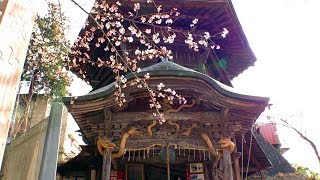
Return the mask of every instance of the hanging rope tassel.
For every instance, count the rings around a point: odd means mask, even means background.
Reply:
[[[123,160],[126,153],[126,148],[122,156],[122,158]]]
[[[242,140],[241,145],[242,143],[241,148],[241,156],[242,160],[241,165],[241,176],[243,179],[243,171],[244,165],[243,167],[244,163],[244,158],[243,154],[244,148],[244,143],[243,145],[244,141],[244,136],[242,133]]]
[[[129,153],[128,161],[130,161],[130,156],[131,154],[129,149],[128,153]]]
[[[155,152],[155,146],[153,146],[153,157],[155,155],[154,150]]]

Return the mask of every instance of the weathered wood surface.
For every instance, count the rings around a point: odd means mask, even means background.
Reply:
[[[90,174],[90,180],[96,180],[96,170],[95,169],[91,169]]]
[[[195,132],[204,131],[208,132],[210,134],[220,134],[221,124],[220,126],[219,120],[220,116],[218,112],[180,112],[174,113],[165,114],[165,118],[175,123],[179,124],[181,133],[185,132],[189,128],[192,126],[192,123],[197,123],[199,127],[194,129]],[[137,128],[141,129],[141,133],[144,134],[147,132],[147,128],[155,119],[151,112],[120,112],[112,114],[112,123],[107,128],[113,127],[108,131],[113,133],[107,136],[114,137],[116,139],[123,135],[125,131],[132,126],[136,126]],[[103,136],[103,134],[107,132],[105,128],[106,128],[106,124],[102,120],[105,118],[102,116],[94,116],[92,120],[89,116],[86,120],[78,122],[87,137],[98,136]],[[228,132],[233,136],[234,132],[243,133],[247,131],[244,123],[246,119],[240,118],[231,117],[232,121],[230,121],[227,127]],[[158,122],[153,129],[162,129],[166,127],[169,127],[170,134],[174,134],[174,129],[171,129],[175,126],[168,126],[167,124],[161,125]],[[96,118],[102,118],[100,119],[94,119]]]
[[[111,153],[109,152],[103,156],[102,174],[101,177],[102,180],[109,180],[111,175]]]
[[[240,156],[238,156],[237,147],[236,140],[237,139],[233,138],[233,142],[234,142],[236,146],[234,150],[234,152],[232,152],[232,156],[231,154],[233,163],[234,175],[234,179],[237,180],[241,180],[240,174],[240,170],[239,159]]]
[[[180,94],[186,98],[191,99],[198,99],[196,105],[191,108],[182,109],[182,111],[178,113],[173,113],[165,114],[165,119],[175,121],[180,120],[206,122],[214,123],[220,118],[217,112],[223,107],[228,107],[230,123],[227,127],[233,127],[229,130],[231,134],[234,132],[245,133],[251,126],[252,118],[260,114],[264,110],[265,104],[264,102],[247,101],[237,98],[232,98],[223,94],[202,80],[194,78],[179,78],[179,82],[175,77],[152,77],[148,81],[150,87],[156,86],[158,84],[163,81],[171,88],[176,90]],[[68,106],[69,110],[72,114],[80,126],[86,137],[93,137],[101,135],[101,131],[105,131],[105,129],[101,129],[101,123],[104,123],[104,108],[110,108],[113,112],[114,123],[112,129],[117,129],[117,126],[122,126],[122,121],[125,127],[127,122],[147,120],[152,121],[156,119],[152,114],[148,107],[142,108],[138,106],[131,106],[138,103],[137,101],[144,101],[148,98],[148,94],[136,87],[132,86],[122,90],[127,96],[127,104],[121,108],[119,108],[114,99],[115,98],[112,94],[97,98],[85,100],[77,100]],[[212,126],[215,129],[220,127]]]
[[[248,142],[248,145],[247,143],[243,143],[244,154],[248,157],[250,156],[250,160],[249,164],[252,161],[257,168],[258,170],[262,170],[263,168],[261,164],[257,159],[253,153],[252,150],[250,152],[250,143],[251,143],[253,142]]]
[[[198,78],[191,78],[161,77],[152,77],[148,81],[150,88],[157,88],[158,83],[164,82],[166,86],[171,88],[178,92],[182,95],[187,98],[199,99],[201,101],[210,103],[213,106],[220,107],[229,107],[231,111],[240,110],[239,113],[242,111],[244,116],[252,116],[261,113],[264,109],[266,104],[265,103],[250,101],[243,100],[239,98],[233,98],[219,92],[211,86],[205,81]],[[118,108],[118,104],[115,102],[115,98],[112,93],[111,94],[101,97],[89,100],[75,100],[72,104],[68,105],[70,112],[74,115],[84,114],[97,111],[101,111],[107,106],[114,108]],[[128,103],[136,99],[144,97],[149,97],[148,93],[143,91],[135,86],[131,86],[124,89],[122,92],[126,94],[126,98]],[[213,110],[216,108],[212,108]]]
[[[224,180],[233,180],[233,172],[231,158],[231,154],[229,149],[224,148],[223,151],[223,156],[222,158],[223,162],[224,176]]]
[[[106,137],[110,139],[112,136],[112,123],[113,115],[110,108],[105,108],[104,111],[104,131],[105,129],[104,133]],[[92,126],[93,131],[98,131],[98,127],[96,126]],[[101,137],[101,132],[99,132],[98,133]]]
[[[177,120],[192,121],[214,123],[218,123],[219,117],[219,112],[217,111],[209,111],[205,112],[181,112],[164,114],[165,119],[177,121]],[[114,122],[121,123],[125,123],[133,121],[140,120],[150,121],[155,119],[157,118],[153,116],[152,112],[118,112],[113,114],[114,120]]]
[[[29,41],[33,27],[33,23],[35,15],[32,8],[37,6],[37,1],[31,0],[26,0],[22,1],[16,0],[9,0],[6,5],[5,10],[0,23],[0,41],[1,39],[0,48],[0,105],[0,164],[2,163],[2,159],[7,138],[8,131],[15,100],[18,86],[20,79]]]

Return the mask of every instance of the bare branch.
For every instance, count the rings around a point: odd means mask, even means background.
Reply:
[[[285,124],[278,124],[283,126],[289,128],[295,131],[302,139],[306,141],[310,144],[314,151],[316,156],[317,156],[319,163],[320,165],[320,157],[319,152],[316,145],[315,144],[312,140],[307,137],[300,131],[296,128],[289,124],[286,120],[282,119],[279,119]]]

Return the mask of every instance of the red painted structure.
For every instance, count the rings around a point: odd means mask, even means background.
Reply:
[[[270,144],[275,145],[279,145],[280,143],[279,137],[277,133],[277,129],[275,124],[271,123],[266,124],[258,125],[257,130],[258,133],[262,134],[262,135]]]

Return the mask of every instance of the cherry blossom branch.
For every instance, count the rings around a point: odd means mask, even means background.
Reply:
[[[211,37],[208,31],[202,35],[195,34],[195,29],[198,19],[194,18],[191,23],[189,31],[179,30],[170,26],[181,17],[179,12],[175,8],[169,12],[162,12],[162,5],[156,5],[154,1],[148,0],[148,3],[153,3],[157,12],[145,15],[139,15],[140,4],[135,2],[133,10],[136,14],[130,12],[128,19],[119,12],[120,2],[110,5],[103,1],[94,5],[93,13],[88,12],[78,4],[75,0],[70,0],[90,17],[97,27],[92,26],[89,30],[84,30],[84,37],[78,39],[75,46],[82,47],[87,51],[91,51],[89,43],[95,38],[95,32],[97,29],[102,33],[101,37],[96,38],[95,47],[104,46],[104,50],[110,53],[107,59],[102,59],[98,58],[96,62],[91,60],[87,52],[82,53],[80,50],[73,52],[74,57],[79,56],[78,61],[83,63],[87,62],[98,65],[98,67],[104,66],[112,69],[113,73],[116,74],[116,86],[117,90],[115,94],[117,96],[116,100],[121,107],[126,101],[122,89],[127,87],[127,79],[119,71],[125,72],[129,71],[134,75],[135,79],[129,85],[137,85],[138,88],[146,88],[150,97],[149,104],[151,109],[155,109],[157,115],[162,123],[165,121],[160,110],[162,106],[157,98],[167,99],[171,105],[176,97],[180,103],[186,103],[185,98],[179,95],[173,90],[169,88],[162,90],[164,84],[160,83],[157,90],[152,89],[147,82],[150,77],[149,73],[145,74],[143,78],[138,77],[137,73],[141,71],[137,64],[141,60],[160,58],[172,58],[171,51],[165,47],[158,45],[162,39],[163,43],[173,43],[176,37],[176,33],[181,34],[186,38],[184,42],[195,51],[199,51],[199,45],[206,47],[211,43],[212,47],[216,47],[213,38],[222,33],[217,34]],[[121,46],[125,43],[130,43],[134,41],[138,42],[146,48],[144,49],[139,49],[139,45],[134,51],[135,58],[130,57],[128,50],[124,50]],[[138,24],[150,27],[143,30],[139,28]],[[84,76],[81,68],[78,72]],[[226,34],[229,32],[225,31],[223,33]],[[102,44],[107,41],[107,44]],[[102,11],[103,13],[98,13]]]

